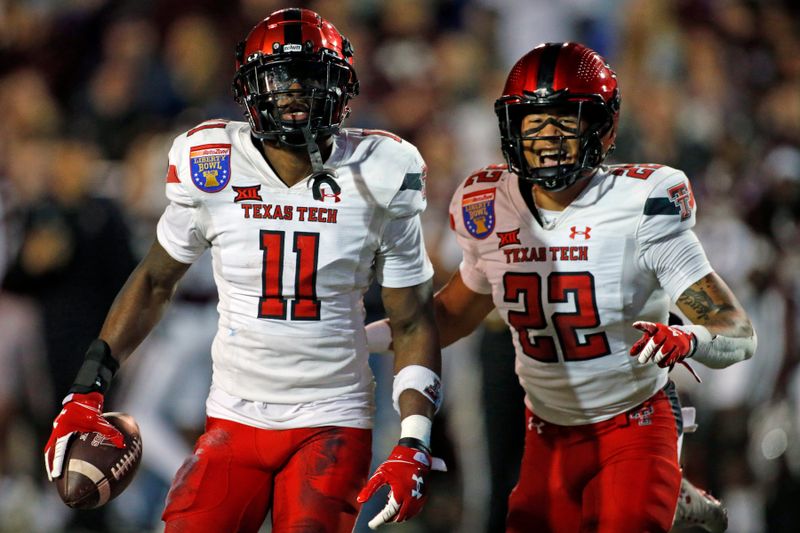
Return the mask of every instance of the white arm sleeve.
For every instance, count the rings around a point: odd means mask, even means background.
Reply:
[[[713,271],[702,246],[692,229],[672,234],[658,241],[651,241],[645,249],[640,253],[640,266],[654,273],[663,289],[668,293],[674,303],[688,287]]]
[[[421,222],[419,215],[413,217],[393,219],[388,222],[384,230],[380,246],[376,258],[376,274],[378,283],[384,287],[395,288],[410,287],[425,282],[433,276],[433,268],[426,251],[423,236]]]
[[[675,326],[676,328],[695,334],[696,344],[695,351],[690,357],[711,368],[720,369],[751,358],[757,347],[757,336],[754,330],[752,337],[729,337],[711,334],[703,325],[689,325],[687,326]]]

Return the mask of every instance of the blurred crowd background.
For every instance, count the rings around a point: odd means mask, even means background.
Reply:
[[[789,0],[331,0],[282,2],[265,0],[5,0],[0,1],[0,296],[0,532],[160,531],[159,516],[169,483],[202,427],[210,370],[209,346],[216,326],[216,294],[206,259],[192,267],[164,321],[120,372],[107,401],[107,410],[126,410],[138,418],[144,437],[144,462],[136,480],[124,495],[101,511],[74,513],[62,504],[43,473],[42,452],[52,420],[116,292],[154,238],[155,223],[163,209],[167,151],[174,136],[208,118],[242,119],[230,92],[234,46],[259,19],[282,7],[310,7],[333,22],[354,44],[361,89],[347,126],[388,129],[417,145],[429,165],[426,239],[439,287],[459,265],[460,253],[447,227],[447,204],[458,182],[476,168],[502,161],[493,107],[509,68],[522,54],[540,42],[578,40],[601,52],[618,72],[622,93],[621,126],[613,162],[662,163],[683,169],[691,179],[699,206],[697,231],[715,267],[747,308],[759,334],[758,353],[749,361],[719,372],[697,367],[704,383],[696,384],[683,369],[672,372],[685,404],[697,407],[699,429],[684,440],[683,472],[697,485],[724,499],[730,513],[730,531],[747,533],[800,531],[800,369],[798,365],[800,236],[800,4]],[[513,375],[513,354],[507,332],[490,318],[481,331],[445,351],[446,404],[435,425],[434,449],[448,460],[450,472],[439,477],[422,517],[392,531],[478,533],[500,529],[506,494],[513,485],[523,431],[521,391]],[[379,396],[375,454],[381,460],[398,436],[396,416],[389,405],[391,370],[388,356],[372,355]],[[367,295],[370,318],[381,316],[376,290]]]

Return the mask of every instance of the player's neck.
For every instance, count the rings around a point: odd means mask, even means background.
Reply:
[[[276,143],[262,142],[261,147],[262,154],[278,177],[289,187],[293,186],[312,173],[312,167],[307,149],[305,147],[293,148],[282,146]],[[332,150],[332,137],[318,143],[323,161],[329,157]]]
[[[588,185],[590,180],[584,178],[566,189],[559,191],[548,191],[536,185],[533,186],[533,195],[536,205],[541,209],[553,211],[563,211]]]

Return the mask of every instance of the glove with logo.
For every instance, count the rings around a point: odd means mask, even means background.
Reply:
[[[642,321],[638,321],[633,324],[633,327],[643,332],[643,336],[630,348],[630,356],[638,356],[638,362],[643,364],[651,360],[661,367],[671,367],[678,363],[683,363],[684,359],[692,355],[696,347],[697,341],[694,334],[684,331],[678,328],[662,324]]]
[[[53,430],[45,448],[45,465],[48,477],[51,482],[62,474],[64,459],[70,439],[76,433],[98,432],[119,448],[125,447],[122,433],[109,423],[102,415],[104,396],[116,371],[119,367],[119,362],[112,357],[109,345],[101,339],[96,339],[89,346],[85,359],[69,392],[62,402],[63,407],[53,424]]]
[[[357,498],[358,503],[364,503],[383,485],[388,484],[391,490],[389,494],[387,504],[381,512],[370,520],[369,526],[372,530],[388,522],[401,522],[413,517],[420,512],[427,498],[427,490],[425,486],[426,477],[431,470],[445,471],[446,467],[441,459],[432,458],[429,450],[416,438],[402,438],[394,448],[387,459],[377,469]]]
[[[72,434],[81,433],[96,432],[103,435],[118,448],[124,448],[124,436],[102,416],[103,396],[100,392],[92,392],[87,394],[71,393],[64,399],[62,410],[53,423],[53,430],[45,448],[45,465],[48,477],[51,482],[62,474],[64,458]]]

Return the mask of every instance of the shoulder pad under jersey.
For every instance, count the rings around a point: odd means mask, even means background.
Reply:
[[[169,151],[169,164],[166,182],[167,196],[169,200],[182,204],[194,205],[204,194],[212,194],[225,188],[230,180],[231,142],[232,130],[241,123],[218,119],[203,122],[176,137]]]
[[[683,172],[671,167],[659,165],[639,164],[641,165],[618,165],[609,167],[610,173],[625,178],[632,178],[630,185],[639,190],[630,190],[630,198],[636,198],[636,210],[640,217],[637,230],[637,237],[640,242],[648,242],[661,239],[669,235],[690,229],[696,224],[696,203],[689,180]]]
[[[426,188],[427,168],[423,159],[416,147],[412,144],[389,132],[377,130],[347,129],[341,131],[351,145],[352,153],[350,157],[360,162],[361,174],[370,193],[377,203],[388,210],[392,218],[403,218],[413,216],[423,211],[426,205]]]
[[[498,194],[502,194],[507,181],[511,175],[505,164],[492,164],[472,172],[468,177],[464,179],[454,193],[449,206],[450,227],[460,236],[472,239],[483,239],[490,235],[494,226],[494,203]]]

